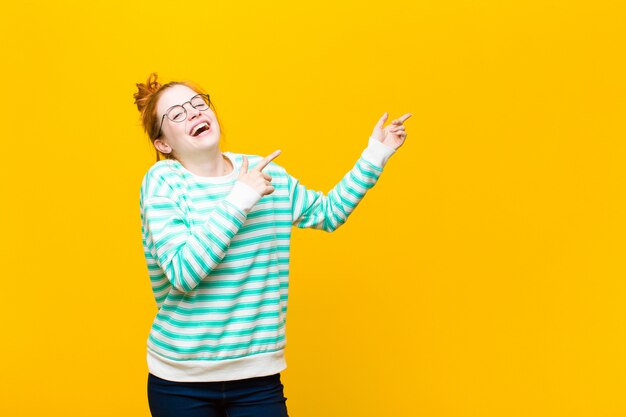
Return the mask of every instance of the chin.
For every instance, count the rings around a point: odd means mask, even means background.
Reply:
[[[219,136],[208,135],[202,138],[192,138],[196,141],[193,142],[196,148],[206,149],[215,147],[215,146],[219,145],[220,140]]]

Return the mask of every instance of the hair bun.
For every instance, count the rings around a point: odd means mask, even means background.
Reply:
[[[151,96],[155,93],[161,88],[161,84],[157,81],[158,73],[151,73],[148,78],[146,83],[137,83],[136,85],[138,90],[133,96],[139,112],[143,112]]]

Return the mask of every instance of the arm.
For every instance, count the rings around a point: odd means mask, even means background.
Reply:
[[[307,189],[294,178],[288,175],[288,184],[292,208],[292,220],[294,225],[301,228],[309,227],[332,232],[344,223],[369,189],[373,187],[382,172],[383,167],[388,159],[395,151],[391,148],[371,138],[370,142],[354,166],[326,196],[321,192]]]
[[[374,186],[388,160],[403,143],[406,137],[403,123],[411,114],[406,114],[385,128],[383,126],[388,117],[386,112],[377,123],[371,136],[368,145],[355,165],[331,191],[326,196],[321,192],[308,190],[294,178],[288,175],[288,186],[290,198],[292,205],[292,221],[295,226],[303,228],[309,227],[332,232],[344,223],[368,190]]]
[[[201,281],[213,271],[223,258],[232,238],[242,226],[248,213],[261,196],[252,189],[241,182],[236,182],[230,194],[212,209],[204,223],[192,229],[187,220],[185,214],[174,200],[165,196],[149,196],[142,203],[143,226],[147,234],[148,248],[153,254],[158,264],[173,287],[182,292],[192,291]]]
[[[277,151],[262,160],[248,172],[248,163],[245,156],[239,176],[229,195],[217,204],[208,214],[205,222],[195,228],[191,228],[183,211],[173,199],[167,196],[149,196],[141,203],[143,227],[147,235],[147,245],[158,265],[163,271],[171,285],[178,290],[184,292],[191,291],[216,268],[223,259],[232,239],[243,225],[249,212],[262,196],[272,193],[274,189],[268,180],[270,176],[261,171],[269,162],[279,155],[281,151]]]

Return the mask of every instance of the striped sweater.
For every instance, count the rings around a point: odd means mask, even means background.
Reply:
[[[178,161],[170,160],[159,161],[148,170],[141,185],[140,198],[143,244],[151,284],[158,310],[148,337],[148,368],[151,373],[164,379],[175,381],[225,381],[275,374],[285,369],[284,349],[286,344],[285,332],[289,278],[290,235],[292,225],[332,231],[341,226],[365,194],[376,182],[386,162],[395,150],[371,138],[369,144],[353,167],[327,195],[306,188],[273,161],[263,170],[272,176],[273,193],[262,197],[253,189],[237,179],[242,161],[242,154],[223,152],[235,167],[229,175],[216,177],[202,177],[187,171]],[[248,155],[251,168],[262,158]]]

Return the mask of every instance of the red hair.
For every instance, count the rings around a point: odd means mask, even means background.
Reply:
[[[177,82],[171,82],[164,84],[160,84],[157,80],[157,73],[153,73],[149,75],[146,83],[136,83],[138,90],[133,96],[138,109],[143,127],[153,145],[155,140],[159,138],[159,129],[160,121],[157,116],[157,103],[161,95],[166,89],[175,85],[183,85],[200,94],[205,94],[204,90],[196,84],[185,81]],[[174,158],[173,154],[165,154],[164,156],[169,159]],[[160,152],[156,148],[156,159],[159,161]],[[215,114],[215,108],[211,102],[210,105]]]

